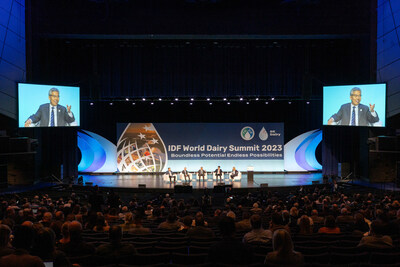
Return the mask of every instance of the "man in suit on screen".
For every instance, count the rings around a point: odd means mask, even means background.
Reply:
[[[379,118],[377,113],[374,109],[376,104],[369,104],[369,107],[360,103],[361,101],[361,89],[357,87],[353,87],[350,92],[350,97],[351,103],[343,104],[337,113],[331,116],[331,117],[328,121],[328,125],[332,125],[336,122],[338,125],[359,126],[369,126],[370,124],[378,122]]]
[[[74,115],[71,111],[71,106],[63,107],[65,106],[58,105],[60,96],[58,88],[51,88],[49,91],[49,96],[50,103],[44,104],[41,105],[36,113],[28,118],[24,125],[25,127],[29,127],[33,123],[39,123],[39,126],[44,127],[48,127],[67,126],[71,123],[75,121]]]

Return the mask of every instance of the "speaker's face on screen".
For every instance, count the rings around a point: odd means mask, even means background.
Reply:
[[[356,106],[360,104],[361,100],[361,91],[354,91],[351,95],[350,97],[352,104]]]
[[[49,99],[52,106],[57,106],[59,101],[59,92],[55,91],[52,91],[50,95],[49,94]]]

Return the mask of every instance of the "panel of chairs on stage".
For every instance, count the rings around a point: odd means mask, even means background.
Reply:
[[[174,182],[178,184],[183,184],[193,182],[208,182],[225,183],[240,182],[242,178],[242,174],[240,171],[234,170],[230,172],[223,172],[217,173],[217,171],[208,172],[204,170],[200,170],[196,172],[188,172],[185,174],[182,172],[175,172],[171,171],[171,173],[167,172],[163,174],[163,182]]]

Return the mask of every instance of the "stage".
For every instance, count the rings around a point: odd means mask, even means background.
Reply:
[[[168,181],[164,181],[162,174],[108,174],[94,175],[82,174],[84,185],[88,183],[93,186],[117,188],[139,188],[139,185],[145,185],[146,188],[151,189],[173,189],[175,185],[183,185],[182,181],[177,181],[175,184]],[[322,183],[322,173],[318,172],[314,173],[280,173],[276,174],[270,173],[255,173],[252,181],[248,181],[247,173],[242,174],[242,179],[239,181],[232,181],[226,176],[224,180],[224,185],[232,185],[233,188],[257,188],[268,185],[268,187],[285,187],[292,186],[311,185],[313,182]],[[219,184],[215,181],[209,180],[204,181],[198,181],[192,180],[188,185],[192,186],[195,189],[212,188]]]

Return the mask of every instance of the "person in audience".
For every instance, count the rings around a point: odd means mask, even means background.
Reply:
[[[93,227],[93,231],[98,232],[107,232],[109,230],[109,226],[104,216],[100,213],[98,213],[97,216],[96,224],[94,228]]]
[[[299,266],[304,264],[304,258],[302,254],[293,250],[293,243],[290,234],[286,230],[282,229],[277,229],[273,235],[273,252],[267,253],[264,264],[269,264],[281,266]]]
[[[83,241],[82,234],[82,226],[80,222],[76,221],[72,221],[69,225],[69,230],[70,240],[68,243],[60,245],[60,250],[64,251],[67,256],[70,257],[74,257],[94,254],[95,250],[94,246]]]
[[[269,243],[271,240],[272,236],[272,232],[269,230],[264,230],[262,227],[262,223],[261,216],[257,214],[253,215],[252,215],[250,219],[252,230],[244,235],[243,239],[243,243]]]
[[[56,237],[54,232],[51,228],[45,227],[38,231],[35,235],[32,250],[32,254],[41,258],[45,262],[53,262],[53,266],[58,267],[67,267],[71,266],[71,264],[64,253],[61,251],[55,249],[55,243]]]
[[[356,213],[354,216],[354,223],[351,224],[349,228],[349,230],[353,232],[354,234],[358,234],[363,235],[363,234],[368,232],[369,230],[369,226],[366,222],[363,215],[360,213]]]
[[[98,255],[104,257],[109,257],[116,258],[120,257],[133,255],[137,254],[137,252],[135,248],[132,244],[126,243],[122,243],[123,232],[121,227],[117,225],[113,225],[115,226],[110,227],[109,234],[109,239],[110,243],[108,244],[103,244],[96,248],[96,255]]]
[[[298,222],[299,230],[299,234],[304,235],[309,235],[313,233],[313,226],[312,226],[310,218],[306,215],[302,215],[299,219]]]
[[[312,220],[314,224],[320,224],[324,223],[324,218],[320,216],[318,216],[318,211],[315,209],[314,208],[311,212],[311,216],[310,217]]]
[[[65,222],[62,226],[61,228],[62,238],[58,241],[58,245],[60,245],[68,243],[70,241],[69,228],[70,222]]]
[[[212,229],[206,227],[205,224],[204,217],[202,212],[198,212],[195,217],[195,226],[189,229],[188,230],[186,234],[187,237],[192,238],[214,238],[215,236],[214,231],[213,233]]]
[[[209,221],[208,220],[210,227],[213,226],[218,226],[220,221],[222,217],[221,215],[222,213],[221,209],[216,209],[214,212],[213,218],[212,216]]]
[[[279,229],[283,229],[287,231],[288,232],[290,232],[290,228],[286,225],[284,225],[283,219],[281,214],[277,212],[275,212],[274,214],[273,212],[271,219],[270,226],[269,230],[273,233],[277,230]]]
[[[9,226],[4,224],[0,224],[0,257],[14,253],[15,249],[12,246],[10,242],[11,240],[11,230]]]
[[[65,219],[64,220],[64,215],[63,211],[56,211],[55,214],[55,218],[52,222],[50,226],[51,229],[55,232],[57,240],[61,238],[61,229]]]
[[[318,231],[318,233],[331,234],[338,234],[341,232],[340,228],[336,226],[335,218],[331,215],[330,215],[325,218],[325,220],[324,227],[321,227]]]
[[[16,225],[13,232],[14,236],[12,243],[16,250],[11,254],[7,255],[0,258],[0,266],[13,267],[45,267],[44,263],[39,257],[30,255],[29,254],[32,245],[34,233],[32,227],[24,225]]]
[[[255,202],[253,205],[251,210],[250,210],[252,214],[259,214],[263,211],[262,210],[259,206],[259,203]]]
[[[245,211],[242,215],[242,220],[238,222],[236,222],[236,230],[237,232],[241,232],[245,231],[247,232],[251,230],[252,228],[250,220],[250,213],[246,212]],[[255,204],[257,204],[256,202]]]
[[[188,215],[186,216],[182,219],[183,224],[181,228],[177,231],[179,231],[179,233],[186,234],[191,227],[192,226],[192,222],[193,220],[191,216]]]
[[[170,230],[177,230],[181,228],[182,224],[183,223],[178,222],[177,219],[176,215],[174,212],[170,212],[165,222],[162,222],[158,227],[159,229]]]
[[[142,215],[140,214],[136,214],[133,223],[133,227],[132,227],[127,231],[131,234],[141,234],[139,235],[145,234],[149,234],[153,231],[150,230],[150,228],[143,227],[142,222]]]
[[[341,224],[349,224],[354,223],[354,218],[350,214],[346,208],[342,208],[341,211],[341,215],[339,215],[336,219],[336,223]]]
[[[251,249],[246,245],[241,242],[235,238],[235,224],[234,220],[230,217],[227,216],[222,218],[219,225],[219,229],[222,237],[222,241],[218,242],[211,247],[210,248],[207,261],[212,264],[249,265],[253,262],[253,255]]]
[[[125,217],[124,222],[125,223],[120,225],[123,231],[126,232],[130,231],[131,229],[135,227],[134,220],[133,221],[133,216],[132,212],[127,212],[124,217]]]
[[[364,248],[375,249],[392,249],[393,247],[393,241],[391,237],[383,234],[385,229],[384,230],[384,225],[381,221],[377,220],[376,220],[371,223],[371,228],[368,236],[363,237],[358,245],[358,247]]]
[[[51,212],[45,212],[41,221],[39,221],[43,226],[44,227],[50,227],[52,223],[52,217],[53,217]]]

